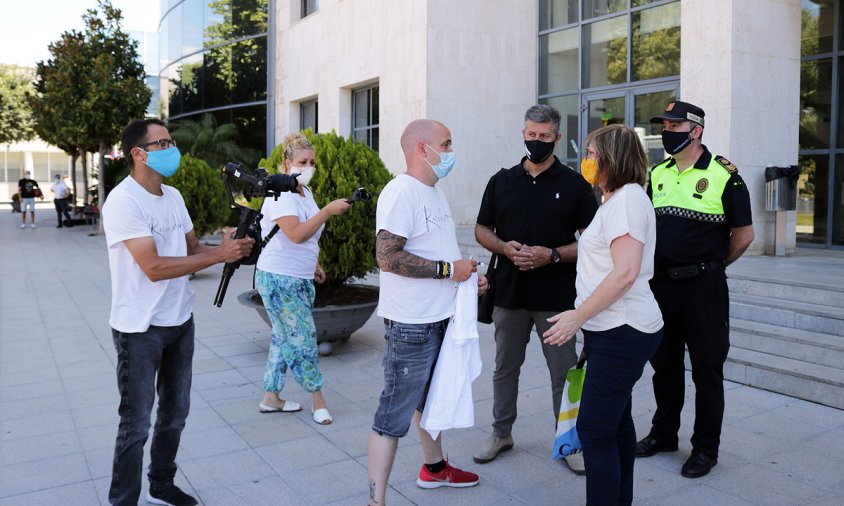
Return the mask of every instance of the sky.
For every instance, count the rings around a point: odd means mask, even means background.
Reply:
[[[58,39],[63,31],[74,29],[83,29],[82,16],[87,9],[97,7],[97,0],[0,0],[0,64],[14,64],[33,68],[38,61],[49,59],[48,45]],[[111,4],[123,12],[123,30],[157,31],[159,18],[159,0],[111,0]]]

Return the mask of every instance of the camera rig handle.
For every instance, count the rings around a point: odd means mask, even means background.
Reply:
[[[255,240],[251,254],[243,259],[225,264],[222,276],[214,302],[217,307],[221,307],[223,303],[230,279],[241,264],[251,265],[257,262],[261,247],[260,220],[264,217],[261,213],[247,206],[237,204],[234,198],[230,180],[234,179],[244,184],[243,194],[248,201],[255,197],[271,196],[275,198],[282,192],[296,191],[298,186],[297,175],[277,174],[269,176],[265,169],[257,169],[254,175],[245,172],[240,164],[229,162],[223,167],[222,176],[231,207],[240,211],[237,228],[232,239],[241,239],[248,236]]]

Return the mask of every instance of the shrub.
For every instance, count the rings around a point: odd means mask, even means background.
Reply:
[[[182,155],[179,170],[172,176],[166,179],[164,183],[178,189],[184,198],[186,206],[193,223],[196,236],[200,238],[206,234],[214,232],[226,224],[230,207],[227,194],[219,171],[215,170],[205,161],[188,155]]]
[[[317,305],[324,305],[326,299],[350,278],[363,277],[377,268],[375,256],[375,218],[377,198],[383,188],[393,177],[386,168],[376,152],[363,143],[341,137],[334,132],[315,134],[310,130],[303,132],[315,148],[317,169],[310,183],[317,204],[321,208],[337,198],[349,198],[357,188],[363,186],[372,194],[372,200],[355,203],[346,214],[331,218],[327,223],[320,240],[320,262],[326,274],[326,283],[317,286]],[[259,166],[275,174],[283,160],[283,146],[279,145],[273,151],[270,157],[259,162]]]

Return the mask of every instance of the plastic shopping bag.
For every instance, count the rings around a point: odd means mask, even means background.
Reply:
[[[576,367],[568,371],[562,397],[560,411],[557,422],[557,429],[552,451],[552,459],[561,459],[565,457],[582,451],[582,446],[577,433],[576,424],[579,409],[586,370],[584,366],[586,360],[580,360]]]

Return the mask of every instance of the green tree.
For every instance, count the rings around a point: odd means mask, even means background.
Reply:
[[[260,156],[257,152],[240,146],[236,125],[230,123],[219,125],[211,114],[205,114],[200,121],[181,120],[172,125],[170,131],[172,138],[176,141],[182,152],[204,160],[215,168],[219,168],[229,161],[248,164]]]
[[[34,74],[31,70],[11,65],[0,65],[0,144],[7,144],[34,139],[35,134],[32,113],[26,100],[26,95],[34,90],[33,86]]]
[[[196,236],[200,238],[204,235],[215,231],[224,226],[229,215],[229,203],[227,194],[219,171],[214,169],[205,161],[187,154],[182,156],[179,170],[172,176],[166,179],[165,183],[178,189],[182,195],[193,223]]]
[[[97,9],[88,9],[83,17],[85,28],[84,33],[89,62],[88,88],[81,106],[87,126],[86,147],[94,147],[99,154],[100,164],[105,159],[105,155],[118,140],[123,129],[131,120],[144,117],[152,94],[145,81],[145,71],[138,52],[138,44],[121,28],[122,14],[120,9],[114,8],[108,0],[99,0]],[[102,187],[101,201],[106,201],[108,185]],[[108,170],[104,165],[100,170]]]
[[[57,146],[72,158],[71,173],[74,195],[78,195],[77,186],[76,163],[80,156],[85,160],[80,148],[85,144],[85,127],[79,104],[84,98],[84,86],[87,78],[85,74],[86,64],[84,34],[75,30],[62,33],[59,39],[49,45],[51,59],[37,63],[34,90],[27,98],[35,122],[34,129],[38,136],[47,143]],[[83,194],[87,195],[87,176]]]

